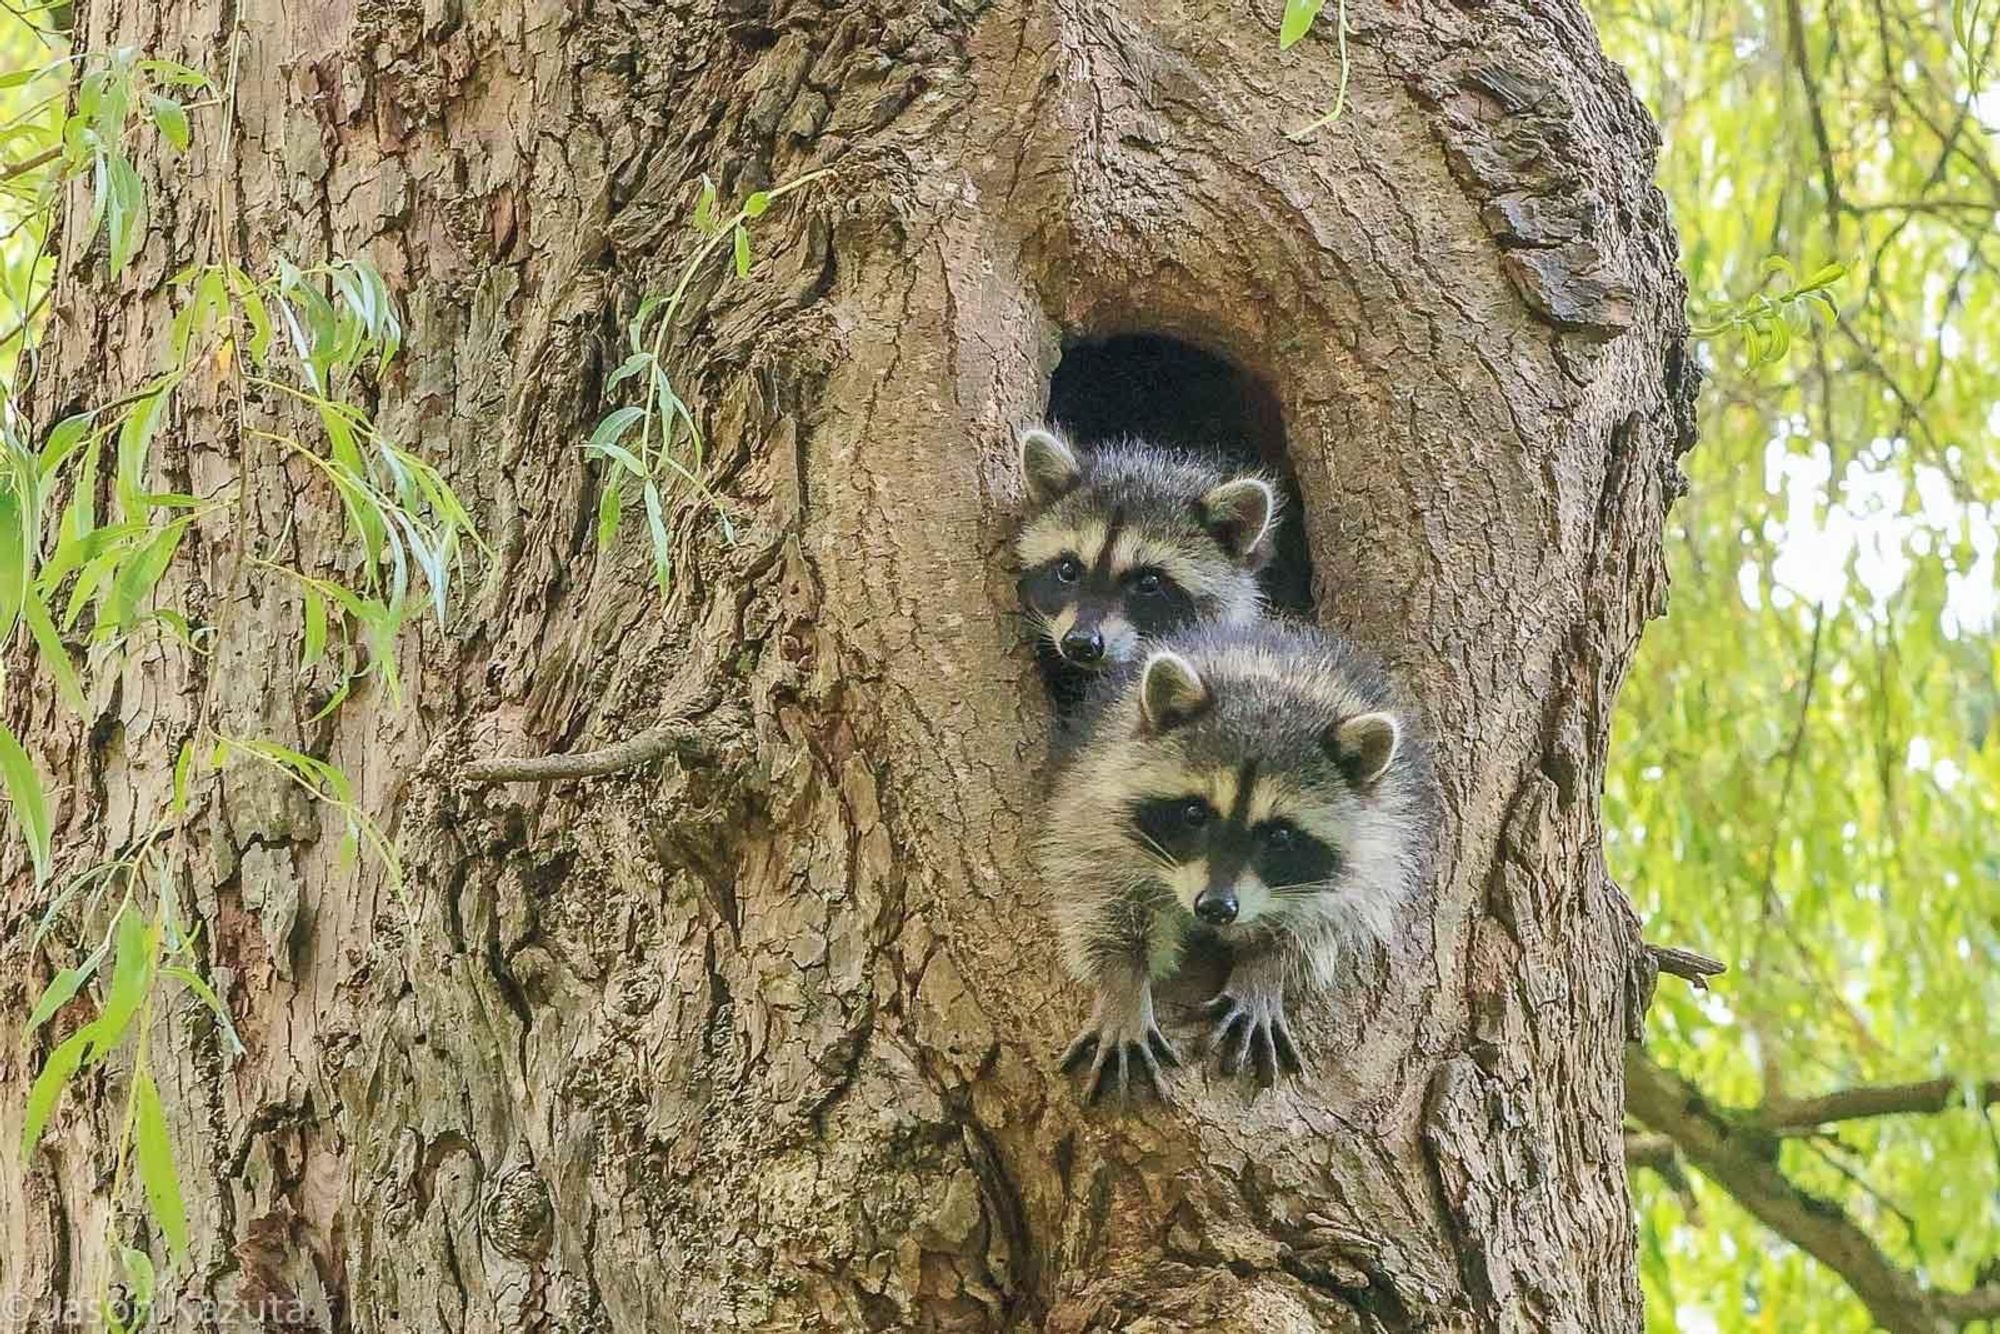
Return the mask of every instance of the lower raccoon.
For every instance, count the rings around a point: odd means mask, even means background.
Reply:
[[[1197,621],[1243,622],[1258,618],[1264,604],[1256,573],[1273,555],[1280,495],[1267,479],[1252,474],[1232,476],[1202,458],[1131,440],[1078,451],[1056,434],[1037,427],[1021,434],[1021,470],[1031,510],[1016,540],[1021,603],[1037,629],[1043,660],[1060,703],[1072,703],[1092,673],[1136,660],[1144,641]]]
[[[1180,1062],[1155,1021],[1150,984],[1176,971],[1188,946],[1206,938],[1220,945],[1231,960],[1228,981],[1209,1006],[1221,1069],[1231,1075],[1248,1063],[1263,1083],[1302,1067],[1283,1009],[1286,987],[1323,987],[1356,944],[1386,937],[1394,912],[1420,876],[1434,817],[1428,756],[1399,719],[1384,675],[1344,641],[1309,627],[1266,621],[1246,627],[1210,626],[1163,642],[1123,682],[1110,682],[1055,781],[1036,858],[1073,973],[1095,989],[1095,1011],[1064,1057],[1066,1071],[1089,1061],[1089,1099],[1114,1086],[1125,1095],[1136,1072],[1164,1096],[1160,1065]]]

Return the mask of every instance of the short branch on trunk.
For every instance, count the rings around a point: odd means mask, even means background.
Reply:
[[[1710,1105],[1694,1087],[1628,1047],[1626,1057],[1627,1107],[1634,1120],[1670,1140],[1681,1156],[1723,1189],[1762,1223],[1842,1276],[1878,1323],[1892,1334],[1943,1334],[1959,1326],[2000,1313],[2000,1289],[1990,1285],[1955,1294],[1932,1291],[1883,1252],[1839,1207],[1798,1187],[1778,1169],[1773,1151],[1773,1129],[1757,1112],[1731,1113]]]
[[[720,747],[722,731],[740,721],[730,711],[721,711],[694,720],[680,712],[625,740],[595,750],[534,756],[488,758],[467,764],[461,772],[466,780],[480,784],[507,782],[550,782],[605,775],[641,766],[671,755],[684,759],[711,759]]]
[[[1708,988],[1706,978],[1724,973],[1728,967],[1720,961],[1687,949],[1654,945],[1646,945],[1647,949],[1660,971],[1682,978],[1701,990]]]

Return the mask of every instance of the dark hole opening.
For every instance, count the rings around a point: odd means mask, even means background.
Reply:
[[[1258,470],[1280,483],[1288,503],[1275,557],[1260,577],[1274,610],[1309,614],[1312,604],[1311,571],[1299,493],[1286,446],[1282,411],[1275,393],[1248,371],[1186,343],[1158,335],[1121,335],[1075,342],[1065,352],[1052,378],[1047,417],[1080,446],[1131,438],[1217,457],[1244,468]]]

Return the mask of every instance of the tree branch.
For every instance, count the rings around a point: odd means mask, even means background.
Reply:
[[[59,156],[62,151],[61,145],[56,145],[22,160],[8,163],[0,168],[0,181],[9,180],[47,164]]]
[[[1934,1297],[1934,1302],[1945,1318],[1961,1325],[1981,1320],[2000,1319],[2000,1285],[1987,1284],[1963,1293],[1939,1294]]]
[[[1669,1136],[1656,1133],[1641,1133],[1628,1130],[1624,1137],[1624,1153],[1627,1167],[1633,1169],[1646,1168],[1665,1174],[1677,1167],[1678,1155],[1675,1143]]]
[[[1805,20],[1798,0],[1789,0],[1787,7],[1787,46],[1805,95],[1809,121],[1816,147],[1822,186],[1832,222],[1836,245],[1838,241],[1838,213],[1845,205],[1820,95],[1816,72],[1812,66],[1805,42]]]
[[[1810,1194],[1791,1182],[1775,1165],[1770,1129],[1712,1107],[1692,1086],[1628,1046],[1625,1059],[1628,1113],[1648,1128],[1671,1139],[1681,1154],[1765,1225],[1841,1275],[1877,1322],[1892,1334],[1945,1334],[1963,1324],[2000,1314],[2000,1289],[1990,1285],[1957,1294],[1932,1292],[1890,1258],[1836,1204]]]
[[[1785,1099],[1768,1103],[1750,1115],[1759,1127],[1780,1132],[1808,1130],[1831,1123],[1901,1114],[1928,1114],[1968,1105],[1982,1106],[2000,1103],[2000,1078],[1970,1086],[1960,1079],[1942,1078],[1905,1084],[1855,1087],[1807,1098]]]
[[[1707,990],[1707,978],[1727,971],[1726,965],[1720,961],[1688,949],[1647,944],[1645,948],[1651,955],[1659,971],[1681,978],[1699,990]]]
[[[680,711],[628,739],[594,750],[572,753],[484,759],[467,764],[461,772],[466,781],[481,784],[504,782],[550,782],[604,775],[648,764],[672,754],[683,759],[711,759],[720,747],[719,733],[741,721],[733,711],[726,710],[693,720]]]

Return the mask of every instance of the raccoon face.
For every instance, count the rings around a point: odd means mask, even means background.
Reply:
[[[1081,457],[1058,436],[1037,428],[1021,438],[1021,465],[1029,501],[1035,508],[1016,544],[1024,572],[1017,583],[1021,601],[1045,642],[1071,666],[1093,671],[1137,658],[1142,642],[1204,618],[1238,621],[1256,616],[1262,603],[1254,572],[1268,559],[1278,503],[1276,490],[1260,477],[1229,478],[1198,462],[1142,445],[1107,446]]]
[[[1351,859],[1359,858],[1364,872],[1377,872],[1383,848],[1369,800],[1394,765],[1401,735],[1394,716],[1382,710],[1339,716],[1304,699],[1259,699],[1269,688],[1244,690],[1245,699],[1225,701],[1217,695],[1235,684],[1225,677],[1212,686],[1186,657],[1164,650],[1147,659],[1138,688],[1138,724],[1148,758],[1135,765],[1124,807],[1129,839],[1158,864],[1158,875],[1183,910],[1224,936],[1290,916],[1322,916],[1330,909],[1325,896],[1340,886]],[[1274,744],[1274,727],[1306,733]]]

